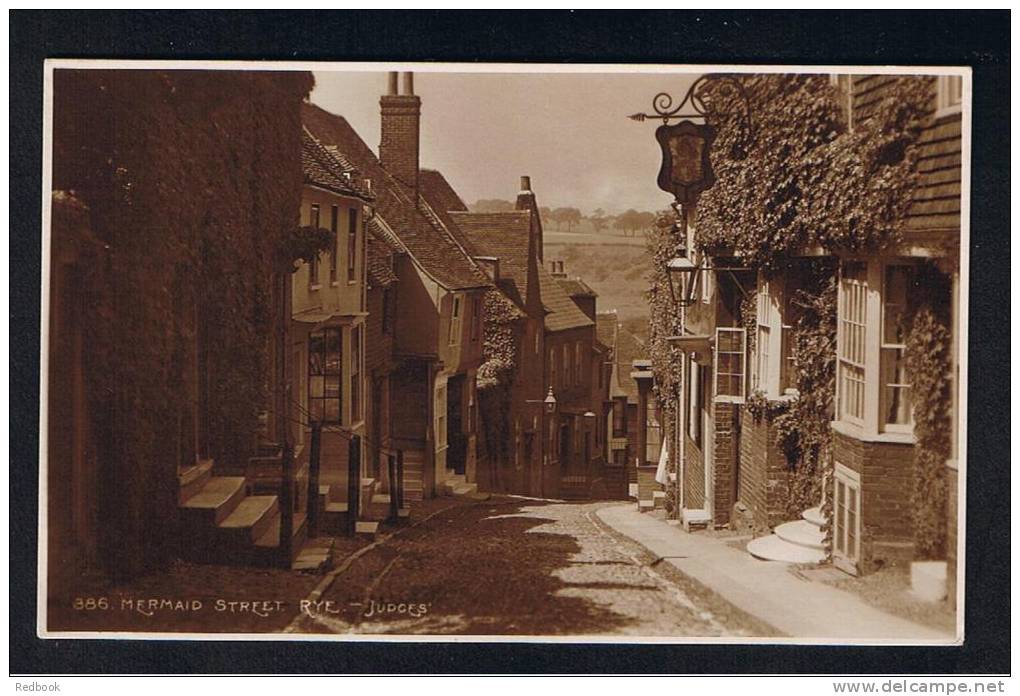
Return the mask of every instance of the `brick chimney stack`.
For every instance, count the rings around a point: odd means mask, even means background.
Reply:
[[[524,175],[520,177],[520,189],[517,196],[516,203],[516,209],[521,211],[529,209],[532,213],[532,230],[536,247],[537,257],[540,264],[544,261],[544,255],[543,248],[544,244],[543,233],[539,212],[539,208],[537,204],[535,195],[531,188],[530,176]]]
[[[388,93],[380,98],[381,116],[381,139],[379,149],[380,162],[391,175],[403,184],[411,188],[417,201],[419,169],[420,116],[421,106],[420,98],[414,94],[413,73],[407,72],[403,74],[403,90],[398,94],[398,73],[390,72],[388,78]]]

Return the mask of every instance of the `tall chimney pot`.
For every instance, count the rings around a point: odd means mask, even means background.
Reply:
[[[531,192],[530,176],[522,175],[520,178],[520,190],[523,192]]]
[[[388,73],[388,88],[387,95],[398,95],[398,72],[392,71]]]
[[[405,72],[403,75],[404,95],[414,95],[413,72]]]

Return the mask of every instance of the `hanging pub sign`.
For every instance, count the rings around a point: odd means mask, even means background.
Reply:
[[[716,134],[714,128],[707,124],[698,124],[685,120],[675,125],[664,125],[657,128],[655,136],[662,151],[662,162],[657,181],[661,189],[674,195],[677,202],[685,206],[692,206],[702,192],[712,187],[715,182],[715,177],[709,158],[709,153]]]

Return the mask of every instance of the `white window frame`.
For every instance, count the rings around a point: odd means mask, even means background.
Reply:
[[[885,432],[912,433],[914,424],[913,416],[911,384],[906,383],[886,383],[887,354],[893,351],[899,351],[902,355],[906,352],[905,335],[902,342],[896,342],[886,335],[887,313],[889,309],[889,290],[887,286],[888,273],[891,268],[902,267],[913,271],[914,265],[906,263],[884,263],[881,267],[882,289],[882,310],[881,323],[879,329],[881,342],[880,347],[878,380],[879,410],[879,430]],[[907,423],[891,423],[886,421],[888,402],[886,391],[888,385],[905,391],[907,403]],[[908,284],[906,301],[909,305],[910,300],[909,296],[910,288]]]
[[[688,389],[687,410],[687,433],[690,439],[701,446],[701,432],[703,416],[699,412],[703,410],[702,393],[700,382],[700,367],[692,354],[688,360],[688,366],[687,385]]]
[[[846,278],[845,264],[841,264],[838,294],[837,337],[837,386],[836,391],[837,419],[863,427],[867,417],[868,381],[870,372],[867,368],[869,300],[868,263],[863,261],[853,261],[849,263],[859,264],[863,270],[860,278]]]
[[[861,516],[862,508],[860,475],[856,472],[837,461],[834,465],[833,508],[833,561],[835,566],[853,574],[858,574],[861,555]],[[853,519],[848,519],[852,513]]]
[[[463,306],[462,298],[460,293],[455,293],[452,298],[451,310],[448,337],[448,341],[449,345],[459,345],[461,336],[462,304]]]
[[[435,416],[434,420],[435,438],[436,450],[445,449],[448,445],[447,420],[447,403],[448,395],[447,390],[448,388],[446,382],[436,386],[435,395]]]
[[[747,358],[746,329],[737,327],[716,327],[715,358],[713,362],[713,374],[712,395],[717,400],[743,402],[746,394],[747,382]],[[719,377],[721,373],[726,377],[732,377],[736,376],[740,378],[739,394],[722,394],[719,390]],[[734,355],[739,356],[740,372],[721,372],[721,355]],[[738,335],[740,346],[739,351],[728,350],[722,351],[723,342],[722,337],[727,334]]]
[[[963,97],[963,77],[959,75],[941,75],[936,77],[936,105],[935,118],[940,118],[961,112]]]

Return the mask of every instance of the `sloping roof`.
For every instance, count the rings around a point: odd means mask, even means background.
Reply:
[[[454,290],[487,287],[493,285],[436,213],[421,195],[416,202],[412,191],[397,181],[383,168],[376,156],[344,118],[326,111],[315,105],[306,103],[302,107],[302,118],[305,126],[314,136],[327,145],[335,145],[364,176],[372,180],[377,212],[399,239],[402,246],[430,277],[447,289]]]
[[[545,328],[549,331],[559,331],[590,326],[594,323],[565,292],[557,280],[541,264],[538,269],[540,291],[543,304],[547,312],[545,319]]]
[[[399,247],[392,244],[378,222],[373,217],[366,226],[369,232],[367,240],[367,272],[370,285],[376,287],[385,287],[397,281],[397,277],[393,270],[392,261],[394,254],[401,251]]]
[[[637,403],[639,394],[636,381],[630,376],[635,360],[647,359],[646,348],[643,342],[619,322],[616,312],[597,313],[597,334],[600,341],[611,347],[614,365],[610,385],[610,397],[626,397],[629,403]]]
[[[515,211],[496,213],[474,213],[452,211],[451,215],[464,240],[466,245],[475,256],[493,256],[499,259],[499,277],[510,281],[521,301],[521,306],[527,306],[528,278],[528,259],[531,224],[531,211]]]
[[[579,277],[574,278],[557,278],[559,284],[570,297],[598,297],[597,293]]]
[[[419,184],[420,190],[433,207],[442,211],[465,211],[469,209],[440,171],[428,169],[421,169],[419,173]]]
[[[341,195],[355,197],[367,201],[372,199],[370,192],[365,187],[357,169],[335,147],[327,148],[305,128],[302,132],[302,164],[304,183],[314,185]]]

